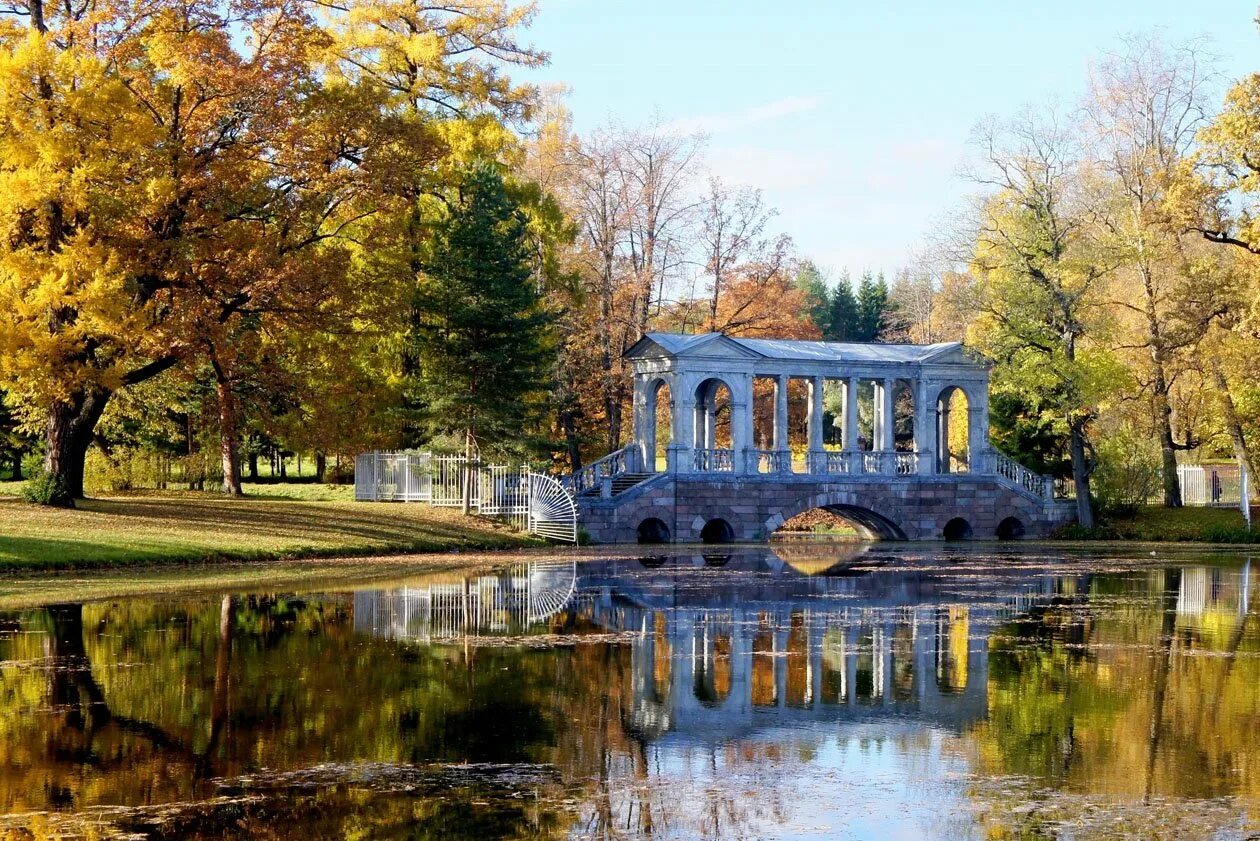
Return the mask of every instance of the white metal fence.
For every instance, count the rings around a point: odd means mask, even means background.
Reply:
[[[355,499],[361,501],[425,502],[439,507],[457,507],[463,504],[466,477],[472,477],[469,493],[470,507],[479,514],[507,521],[525,532],[560,541],[577,542],[577,509],[573,497],[557,480],[522,467],[477,464],[468,472],[465,456],[438,455],[422,451],[364,453],[355,458]]]
[[[1190,506],[1235,507],[1241,509],[1250,528],[1251,522],[1250,498],[1252,494],[1251,478],[1241,463],[1211,465],[1179,465],[1177,469],[1183,504]]]

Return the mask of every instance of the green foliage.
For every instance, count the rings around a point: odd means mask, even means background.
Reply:
[[[858,307],[849,276],[846,272],[838,281],[831,295],[826,327],[823,332],[824,339],[831,341],[858,341]]]
[[[824,276],[816,264],[806,259],[798,267],[794,283],[805,295],[805,304],[810,318],[823,336],[828,336],[831,319],[831,296],[828,290]]]
[[[411,340],[418,371],[411,384],[412,396],[419,407],[420,427],[430,436],[466,432],[492,450],[515,447],[539,427],[556,350],[550,330],[554,317],[545,307],[531,268],[526,219],[493,164],[480,162],[465,170],[457,185],[443,195],[442,207],[434,209],[413,302],[415,317]]]
[[[1161,453],[1148,435],[1143,435],[1128,424],[1101,436],[1095,448],[1097,459],[1093,480],[1092,491],[1102,514],[1130,516],[1153,497],[1161,486]]]
[[[23,486],[21,494],[23,500],[27,502],[42,505],[64,507],[70,505],[72,502],[60,477],[46,472],[41,469],[30,477]]]
[[[1066,426],[1061,417],[1052,412],[1044,412],[1039,395],[1018,388],[994,389],[990,399],[990,435],[993,443],[1001,452],[1013,455],[1025,466],[1041,474],[1067,478],[1071,473],[1068,455],[1068,435]]]
[[[856,304],[857,310],[855,341],[870,342],[876,341],[889,325],[889,314],[892,306],[889,300],[889,290],[882,273],[873,277],[868,271],[862,277],[858,287]]]
[[[1172,509],[1157,505],[1140,505],[1130,515],[1112,514],[1095,528],[1087,529],[1075,524],[1066,526],[1056,532],[1055,538],[1069,540],[1118,540],[1144,542],[1169,542],[1260,543],[1260,532],[1248,532],[1241,512],[1236,508],[1187,507]]]

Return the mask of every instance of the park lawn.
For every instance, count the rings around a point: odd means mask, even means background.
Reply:
[[[357,503],[352,501],[316,501],[278,497],[278,486],[269,486],[270,496],[234,500],[201,493],[179,492],[117,495],[80,501],[76,510],[54,509],[27,504],[10,495],[0,495],[0,569],[105,567],[136,564],[361,555],[369,554],[517,548],[542,544],[502,524],[420,504]]]
[[[1171,509],[1156,505],[1140,507],[1132,517],[1111,517],[1106,522],[1107,537],[1122,540],[1164,542],[1239,542],[1260,542],[1260,528],[1248,537],[1242,513],[1236,508],[1185,507],[1178,509]],[[1260,509],[1253,509],[1256,515],[1260,517]]]

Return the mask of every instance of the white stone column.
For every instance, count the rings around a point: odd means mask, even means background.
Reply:
[[[949,435],[950,413],[948,400],[942,398],[937,401],[937,449],[938,473],[951,473],[951,467]]]
[[[880,413],[879,441],[878,448],[886,452],[892,452],[895,448],[895,403],[896,379],[886,378],[881,382],[880,393]]]
[[[774,442],[775,450],[779,452],[780,466],[780,472],[791,472],[788,426],[788,389],[789,377],[785,373],[776,376],[775,385]]]
[[[825,379],[821,376],[812,376],[809,381],[808,439],[809,438],[808,468],[810,472],[818,473],[825,472],[824,432],[823,428],[824,418],[823,391]]]
[[[637,445],[639,465],[648,472],[655,472],[656,430],[655,422],[657,390],[648,388],[649,377],[636,377],[634,383],[634,439]],[[632,471],[639,468],[636,466],[630,466]]]
[[[843,448],[849,463],[850,473],[861,473],[861,456],[858,452],[858,399],[860,383],[859,378],[850,375],[845,382],[844,395]]]
[[[755,455],[755,444],[753,440],[753,391],[751,375],[742,375],[732,381],[731,428],[734,472],[756,472]]]
[[[935,473],[937,469],[935,439],[935,406],[930,397],[931,388],[926,380],[916,379],[913,383],[915,409],[914,432],[914,447],[918,455],[918,473],[925,475]]]
[[[648,390],[649,377],[638,376],[634,377],[634,395],[631,399],[631,438],[634,442],[634,452],[640,464],[648,464],[648,454],[656,452],[656,427],[655,423],[656,409],[655,395]],[[630,470],[636,470],[636,465],[630,464]]]
[[[976,394],[974,398],[969,394],[968,428],[969,472],[984,474],[991,472],[989,453],[987,394]]]
[[[671,415],[672,421],[672,439],[668,450],[669,456],[669,471],[673,473],[694,473],[694,461],[695,421],[696,403],[694,389],[695,385],[691,377],[677,376],[671,388],[671,396],[673,403]]]

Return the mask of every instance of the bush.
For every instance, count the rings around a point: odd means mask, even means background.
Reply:
[[[1096,448],[1098,461],[1091,482],[1091,488],[1102,515],[1130,517],[1156,494],[1161,484],[1162,459],[1159,450],[1153,446],[1149,438],[1138,433],[1127,424],[1101,438]]]
[[[60,477],[53,474],[43,472],[41,468],[22,487],[21,495],[24,500],[31,503],[54,506],[70,506],[72,502]]]
[[[23,475],[27,477],[34,477],[43,472],[44,466],[44,454],[42,449],[38,449],[23,456],[21,463]]]
[[[1218,526],[1210,526],[1204,530],[1203,538],[1206,542],[1215,543],[1240,544],[1260,544],[1260,532],[1250,531],[1244,527]]]
[[[96,447],[89,449],[85,462],[85,488],[91,491],[124,491],[158,487],[164,479],[161,457],[158,453],[130,447],[121,446],[113,449],[108,457]]]

